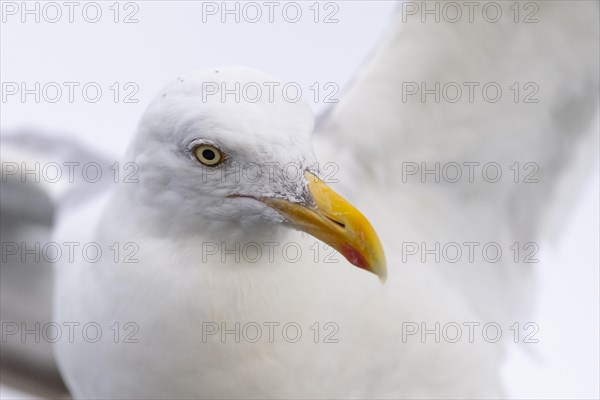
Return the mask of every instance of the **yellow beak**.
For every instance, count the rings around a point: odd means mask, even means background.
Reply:
[[[377,275],[383,283],[386,279],[387,274],[385,256],[380,242],[374,230],[366,218],[347,201],[310,172],[305,172],[305,176],[314,205],[307,205],[295,203],[283,199],[269,198],[261,198],[260,200],[283,215],[294,228],[305,232],[333,247],[339,252],[352,264]]]

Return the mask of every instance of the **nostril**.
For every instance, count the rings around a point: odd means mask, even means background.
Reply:
[[[327,219],[339,226],[343,229],[347,228],[345,224],[334,219],[328,216],[326,216]]]

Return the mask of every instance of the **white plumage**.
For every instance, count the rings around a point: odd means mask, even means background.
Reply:
[[[340,165],[340,184],[361,209],[368,212],[389,248],[402,253],[401,242],[425,242],[430,249],[436,244],[479,242],[500,244],[505,253],[498,263],[475,262],[443,263],[427,263],[428,268],[435,269],[450,283],[467,296],[480,315],[492,321],[507,321],[526,315],[531,306],[534,287],[532,264],[523,264],[523,255],[534,253],[533,249],[522,250],[517,264],[509,247],[516,243],[540,243],[550,231],[560,229],[571,201],[596,156],[598,100],[597,19],[598,5],[590,2],[544,2],[536,14],[537,23],[515,23],[512,18],[503,18],[495,24],[478,17],[471,24],[466,16],[457,23],[435,23],[431,15],[422,24],[420,16],[397,13],[387,35],[337,106],[324,116],[317,130],[315,147],[320,159],[334,161]],[[496,183],[489,183],[482,175],[483,166],[494,163],[500,166],[503,177]],[[440,171],[448,165],[448,179],[420,175],[426,169],[433,170],[437,162]],[[490,90],[486,101],[483,87],[500,87],[502,93],[497,102],[494,88]],[[456,169],[452,163],[460,165],[463,178],[453,184]],[[469,182],[469,162],[472,167],[474,180]],[[408,174],[415,165],[420,169],[415,175]],[[463,94],[458,96],[453,89],[459,86]],[[493,179],[497,168],[491,168],[489,176]],[[515,184],[515,170],[520,171]],[[336,146],[341,141],[348,145]]]

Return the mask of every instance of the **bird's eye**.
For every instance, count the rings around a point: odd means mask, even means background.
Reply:
[[[221,163],[223,159],[223,155],[219,149],[213,146],[209,145],[199,145],[194,150],[194,154],[198,161],[207,166],[215,166]]]

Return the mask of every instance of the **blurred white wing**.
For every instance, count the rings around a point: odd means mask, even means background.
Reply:
[[[29,398],[34,393],[44,397],[61,398],[67,395],[54,359],[51,340],[35,336],[35,332],[47,332],[42,328],[54,323],[52,306],[54,293],[52,261],[57,255],[53,251],[52,228],[61,211],[65,209],[72,210],[94,198],[106,188],[111,177],[105,176],[96,182],[87,182],[82,175],[82,166],[97,162],[102,171],[108,171],[108,161],[103,157],[96,155],[70,140],[36,131],[23,130],[12,132],[2,132],[1,139],[2,177],[0,184],[0,231],[2,239],[2,254],[0,266],[0,311],[3,333],[0,345],[2,376],[2,384],[27,389]],[[55,169],[50,165],[58,165],[62,174],[67,174],[64,162],[79,163],[78,167],[72,175],[72,183],[66,175],[54,182]],[[6,388],[2,385],[3,395],[17,397],[15,393],[3,393]],[[26,331],[30,332],[25,341],[22,336]]]
[[[431,14],[422,22],[424,3],[408,2],[401,5],[386,38],[349,88],[342,101],[321,118],[315,145],[320,159],[334,161],[339,165],[339,188],[361,206],[386,241],[387,250],[401,253],[408,262],[425,258],[424,267],[439,269],[446,279],[466,294],[484,317],[504,320],[529,307],[534,264],[523,263],[525,256],[535,254],[548,224],[557,227],[567,214],[568,206],[596,155],[598,135],[598,2],[535,2],[533,10],[524,3],[518,4],[522,13],[517,24],[513,15],[505,15],[497,23],[490,23],[475,13],[472,24],[465,14],[459,23],[437,22]],[[489,243],[497,243],[503,251],[501,260],[495,264],[482,259],[482,248]],[[437,243],[441,257],[438,263],[425,249],[434,249]],[[456,246],[464,252],[457,263],[443,261],[455,258]],[[471,248],[475,250],[474,263],[465,252]],[[510,249],[516,241],[520,250],[515,263],[516,250]],[[444,258],[443,247],[450,244],[448,256]],[[465,246],[464,242],[478,242],[478,246]],[[494,183],[498,169],[502,177]],[[526,9],[529,23],[524,23]]]

